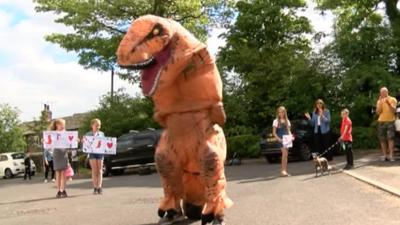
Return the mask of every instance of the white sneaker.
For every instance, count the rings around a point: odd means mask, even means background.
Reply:
[[[55,179],[52,179],[53,184],[55,181]]]
[[[389,161],[391,162],[395,162],[395,159],[394,158],[390,158]]]
[[[48,180],[46,179],[45,178],[44,183],[48,183]]]

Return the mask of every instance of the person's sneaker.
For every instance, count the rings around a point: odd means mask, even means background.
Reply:
[[[48,180],[46,179],[45,178],[44,183],[48,183]]]
[[[102,188],[101,187],[97,189],[97,193],[100,195],[102,195]]]
[[[343,169],[344,170],[349,170],[353,168],[354,167],[350,165],[346,165]]]
[[[64,198],[68,197],[68,196],[65,190],[61,193],[61,197]]]
[[[393,157],[388,160],[391,162],[395,162],[395,159]]]
[[[55,179],[52,179],[53,184],[55,181]]]
[[[98,189],[96,188],[94,188],[93,193],[95,195],[99,194],[98,193]]]
[[[62,192],[60,191],[58,191],[56,197],[57,198],[61,198],[62,196]]]

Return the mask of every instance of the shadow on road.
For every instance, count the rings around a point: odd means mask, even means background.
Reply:
[[[183,221],[178,223],[174,223],[174,225],[188,225],[193,224],[199,221],[194,221],[186,219],[186,220]],[[145,224],[139,224],[142,225],[159,225],[156,223],[147,223]]]
[[[253,160],[244,160],[242,166],[226,166],[225,169],[227,180],[230,182],[238,182],[239,184],[243,184],[257,182],[265,182],[277,179],[291,179],[289,178],[280,178],[280,164],[270,164],[261,159],[255,159]],[[154,170],[152,174],[142,176],[132,171],[128,171],[121,176],[112,176],[104,178],[103,185],[105,189],[124,187],[137,187],[160,188],[161,186],[160,180],[158,175]],[[302,162],[294,161],[289,163],[288,168],[288,172],[293,176],[300,176],[309,174],[310,178],[314,178],[314,165],[312,161],[308,161]],[[31,181],[23,181],[22,179],[0,180],[0,186],[25,185],[29,185],[33,184],[40,185],[43,181],[41,175],[39,174]],[[67,189],[92,189],[92,183],[91,179],[76,179],[71,182],[67,182]],[[383,166],[378,161],[377,166]]]
[[[50,197],[34,199],[21,200],[17,201],[4,202],[0,202],[0,206],[3,205],[15,204],[24,203],[28,203],[44,201],[53,200],[57,200],[59,201],[63,199],[59,199],[54,196],[55,197]],[[84,196],[83,194],[79,195],[69,195],[68,198],[75,198],[77,197]]]

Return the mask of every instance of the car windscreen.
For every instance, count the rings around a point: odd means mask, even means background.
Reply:
[[[120,137],[117,142],[117,152],[120,149],[125,149],[129,147],[133,144],[133,137],[129,136],[124,136],[126,137]]]
[[[10,155],[13,157],[11,158],[15,160],[16,159],[24,159],[25,155],[22,153],[18,153]]]
[[[310,123],[309,125],[308,121],[304,120],[296,120],[292,122],[292,127],[297,130],[307,130],[311,128]]]

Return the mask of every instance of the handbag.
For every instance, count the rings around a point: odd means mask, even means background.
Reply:
[[[68,177],[73,177],[74,175],[74,171],[71,166],[67,166],[69,167],[64,171],[65,176]]]

